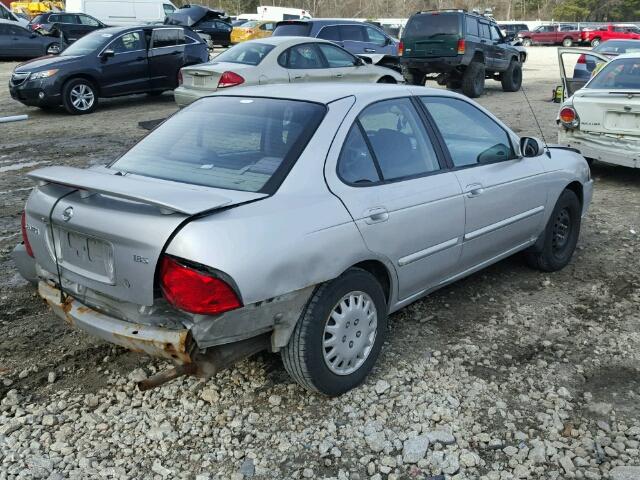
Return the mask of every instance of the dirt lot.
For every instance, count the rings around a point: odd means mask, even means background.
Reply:
[[[260,355],[205,383],[186,378],[145,394],[135,392],[130,371],[140,367],[150,374],[162,364],[110,346],[71,329],[53,316],[31,287],[18,277],[9,256],[19,238],[20,215],[32,184],[24,174],[43,165],[86,166],[114,159],[146,133],[137,122],[165,117],[176,110],[171,94],[154,98],[143,95],[103,101],[95,114],[80,117],[26,107],[10,99],[6,85],[15,63],[3,62],[0,66],[0,116],[29,113],[29,121],[0,125],[0,422],[0,478],[307,478],[372,479],[427,478],[441,474],[455,479],[568,478],[640,478],[619,476],[623,466],[640,466],[640,171],[594,165],[595,193],[573,262],[561,272],[547,276],[528,269],[517,256],[438,292],[392,316],[390,340],[367,384],[340,398],[331,400],[307,393],[290,381],[276,355]],[[556,48],[532,48],[524,72],[526,93],[549,142],[555,142],[555,116],[559,106],[548,101],[558,80]],[[479,101],[521,134],[540,135],[523,93],[503,93],[498,82],[488,82],[487,93]],[[430,447],[413,461],[406,455],[416,444],[415,439],[429,438]]]

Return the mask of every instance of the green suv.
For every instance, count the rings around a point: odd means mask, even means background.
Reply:
[[[409,83],[417,85],[424,85],[427,74],[438,74],[436,78],[439,84],[452,88],[461,88],[464,94],[472,98],[482,95],[486,78],[501,81],[503,90],[511,92],[520,90],[522,80],[522,63],[527,56],[523,48],[511,45],[509,37],[504,37],[496,22],[492,19],[475,13],[470,13],[463,10],[418,12],[410,17],[403,32],[400,45],[401,63],[404,75]]]

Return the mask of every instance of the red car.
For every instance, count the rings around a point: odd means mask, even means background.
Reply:
[[[636,39],[640,39],[640,30],[637,26],[619,25],[611,25],[599,27],[593,30],[586,30],[582,32],[582,41],[589,44],[594,47],[598,46],[602,42],[614,39],[625,39],[629,40]]]
[[[581,32],[576,25],[570,24],[557,24],[553,25],[543,25],[538,27],[531,31],[520,31],[517,37],[521,39],[523,46],[527,47],[533,45],[552,45],[561,44],[565,47],[570,47],[575,44],[579,44],[582,41]]]

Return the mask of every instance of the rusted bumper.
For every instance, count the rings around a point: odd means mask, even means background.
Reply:
[[[636,135],[610,135],[584,132],[577,130],[568,130],[560,126],[558,133],[558,144],[565,145],[578,149],[583,156],[587,158],[591,158],[604,163],[623,166],[633,168],[640,168],[640,138]]]
[[[72,325],[104,340],[121,346],[136,352],[145,353],[151,356],[165,358],[183,364],[192,362],[192,358],[190,353],[191,339],[189,330],[185,329],[176,330],[127,322],[104,314],[88,307],[72,297],[68,295],[64,302],[60,302],[60,291],[43,281],[39,281],[38,290],[41,297],[46,300],[56,315]]]

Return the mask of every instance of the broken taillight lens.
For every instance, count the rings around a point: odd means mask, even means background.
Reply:
[[[171,304],[180,309],[192,313],[210,315],[218,314],[241,307],[242,304],[234,290],[225,281],[210,274],[184,265],[173,258],[165,255],[161,258],[160,275],[160,285],[164,296]]]
[[[222,74],[218,83],[218,88],[225,88],[235,86],[244,83],[245,79],[241,76],[231,71],[227,71]]]
[[[21,230],[22,236],[26,251],[29,256],[33,258],[34,256],[33,251],[28,238],[26,228],[26,212],[24,211],[22,212],[21,223]]]

